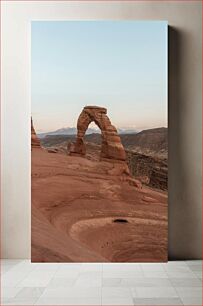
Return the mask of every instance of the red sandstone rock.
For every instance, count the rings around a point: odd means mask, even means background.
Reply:
[[[120,175],[125,175],[129,176],[130,174],[130,172],[128,166],[125,162],[121,162],[119,163],[115,163],[112,169],[108,170],[108,174],[111,175],[119,176]]]
[[[60,151],[58,149],[54,148],[53,149],[49,149],[47,150],[49,154],[50,153],[58,153]]]
[[[142,184],[140,180],[136,179],[135,179],[132,177],[126,177],[126,181],[128,181],[130,185],[134,186],[139,189],[142,189]]]
[[[107,171],[114,168],[113,161],[94,161],[84,158],[59,154],[50,154],[45,150],[33,149],[32,154],[32,253],[32,261],[45,262],[104,262],[108,261],[115,262],[138,262],[143,261],[150,262],[167,261],[167,193],[144,187],[140,189],[130,185],[126,180],[128,176],[122,175],[126,179],[121,180],[121,176],[108,175]],[[126,223],[114,222],[118,219],[125,219]]]
[[[78,119],[77,126],[78,133],[77,134],[77,139],[75,144],[71,146],[70,155],[77,155],[84,156],[86,153],[84,141],[83,139],[86,131],[90,123],[93,122],[101,129],[102,139],[101,158],[125,161],[126,159],[126,154],[116,129],[111,123],[110,119],[108,117],[106,108],[95,106],[86,106],[83,110]]]
[[[140,181],[142,183],[146,185],[149,185],[150,181],[150,178],[147,176],[136,176],[136,179]]]
[[[33,124],[32,117],[31,120],[31,148],[41,148],[40,142],[36,134]]]

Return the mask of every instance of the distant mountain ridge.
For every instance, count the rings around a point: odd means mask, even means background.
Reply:
[[[146,150],[157,152],[157,153],[163,151],[168,152],[168,129],[164,127],[160,127],[162,128],[155,128],[141,131],[135,135],[125,134],[127,135],[122,135],[122,141],[123,145],[129,149],[142,153],[144,152],[147,153]]]
[[[63,127],[65,128],[58,129],[55,131],[48,132],[42,133],[37,133],[38,137],[41,139],[49,135],[76,135],[77,133],[77,129],[74,127]],[[138,132],[138,131],[132,128],[127,129],[123,128],[118,128],[117,130],[119,134],[134,134]],[[101,133],[100,129],[92,128],[88,128],[86,132],[86,135],[95,134],[95,133],[99,134]]]
[[[37,134],[39,138],[43,138],[49,135],[76,135],[77,133],[77,129],[74,127],[69,127],[65,128],[57,129],[56,131],[41,133],[37,133]],[[91,128],[88,128],[88,131],[87,129],[86,134],[98,133],[101,131],[99,130]]]

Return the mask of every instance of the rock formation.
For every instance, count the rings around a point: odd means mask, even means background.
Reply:
[[[167,190],[168,188],[168,164],[166,159],[161,159],[156,157],[144,155],[139,153],[126,150],[127,156],[127,163],[128,163],[131,174],[138,179],[144,184],[149,185],[150,187],[159,189],[163,190]]]
[[[41,148],[40,142],[36,134],[33,124],[32,117],[31,120],[31,148]]]
[[[101,159],[110,159],[118,161],[126,161],[126,154],[116,129],[111,123],[110,119],[108,117],[106,108],[95,106],[86,106],[82,111],[78,119],[77,126],[77,136],[76,143],[69,145],[69,149],[70,155],[74,155],[83,156],[86,154],[86,150],[84,140],[84,136],[87,129],[90,123],[93,122],[100,128],[102,137],[101,155]]]
[[[74,156],[68,156],[64,154],[49,154],[47,150],[32,149],[32,192],[32,262],[108,262],[137,262],[143,261],[150,262],[167,261],[167,194],[145,186],[141,189],[140,182],[126,175],[118,176],[118,172],[112,173],[115,163],[117,171],[125,162],[101,161],[94,161]]]

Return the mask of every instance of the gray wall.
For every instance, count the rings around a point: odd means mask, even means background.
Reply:
[[[156,1],[90,2],[64,1],[59,3],[55,1],[3,1],[2,6],[2,72],[2,191],[2,229],[1,233],[2,249],[2,257],[7,258],[30,258],[30,140],[30,21],[34,19],[52,20],[75,19],[156,19],[168,20],[169,26],[169,259],[182,259],[201,258],[201,158],[201,2],[195,1]]]

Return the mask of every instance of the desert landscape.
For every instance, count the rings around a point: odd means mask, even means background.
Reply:
[[[78,119],[77,128],[69,134],[66,131],[37,135],[31,121],[32,169],[32,262],[154,262],[167,261],[167,235],[168,231],[167,218],[167,178],[168,174],[167,157],[168,152],[167,135],[167,128],[160,128],[150,129],[138,132],[120,132],[112,125],[105,108],[94,106],[85,106]],[[96,132],[87,128],[91,122],[95,122],[101,132]]]

